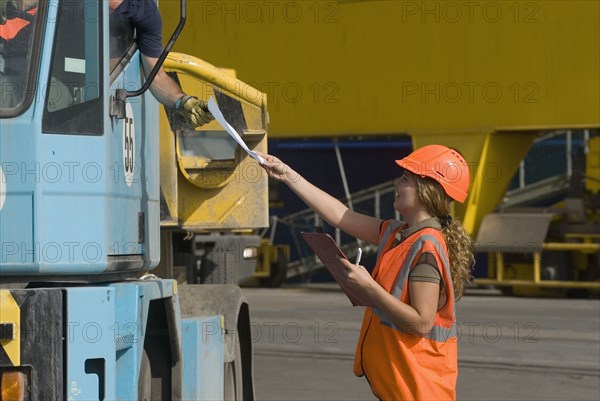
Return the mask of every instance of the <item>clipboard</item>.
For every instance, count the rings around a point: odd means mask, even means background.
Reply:
[[[324,233],[313,233],[301,232],[302,237],[312,250],[322,262],[344,292],[351,302],[353,306],[366,306],[365,302],[361,300],[359,296],[350,289],[347,282],[345,272],[346,269],[343,264],[339,262],[337,256],[349,260],[332,237],[328,234]]]

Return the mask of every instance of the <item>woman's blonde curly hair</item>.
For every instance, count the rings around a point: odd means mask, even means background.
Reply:
[[[454,291],[455,299],[459,300],[465,289],[467,283],[472,279],[471,272],[474,263],[473,248],[473,243],[471,238],[462,225],[457,219],[452,218],[449,224],[442,223],[442,233],[446,241],[447,246]],[[442,186],[436,181],[427,177],[423,178],[415,174],[419,199],[426,208],[429,214],[437,218],[440,222],[444,222],[450,214],[450,202],[453,200],[447,196]]]

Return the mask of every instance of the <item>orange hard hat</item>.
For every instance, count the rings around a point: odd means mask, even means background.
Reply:
[[[429,177],[440,183],[448,196],[457,201],[463,203],[467,196],[467,192],[470,180],[470,175],[468,166],[462,155],[455,150],[441,145],[428,145],[414,151],[403,159],[395,161],[398,165],[411,172],[422,177]]]

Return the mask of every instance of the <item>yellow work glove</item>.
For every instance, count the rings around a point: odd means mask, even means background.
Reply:
[[[9,6],[11,6],[16,9],[17,5],[15,0],[0,0],[0,25],[5,25],[7,20],[7,15],[8,11],[7,10]]]
[[[207,123],[215,119],[209,111],[208,111],[206,102],[200,100],[195,97],[187,95],[183,95],[178,101],[176,105],[176,109],[181,117],[190,127],[194,129]]]

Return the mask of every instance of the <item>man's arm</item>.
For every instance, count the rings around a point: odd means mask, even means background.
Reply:
[[[176,108],[177,101],[185,95],[181,88],[171,77],[166,74],[165,70],[161,67],[156,76],[150,88],[151,92],[159,102],[169,108]],[[159,59],[146,56],[142,54],[141,58],[145,75],[147,77],[154,67],[158,60]]]
[[[154,79],[150,87],[151,92],[157,100],[168,108],[176,109],[178,113],[192,129],[194,129],[207,123],[215,118],[208,112],[206,103],[192,96],[186,95],[181,88],[171,77],[166,74],[165,70],[161,67]],[[145,75],[148,76],[159,59],[146,56],[142,54],[142,62]]]
[[[127,8],[124,12],[129,14],[129,19],[136,30],[137,42],[140,51],[144,75],[148,76],[157,62],[162,50],[162,21],[155,2],[150,1],[137,3],[138,8]],[[192,129],[212,121],[213,117],[207,110],[206,103],[192,96],[186,95],[178,83],[168,76],[162,67],[155,77],[150,87],[151,92],[158,101],[167,107],[176,109],[178,113]],[[114,5],[118,7],[130,6],[122,4],[122,0],[115,0]]]
[[[25,10],[29,10],[37,6],[38,4],[38,0],[23,0],[22,3],[22,9]]]

